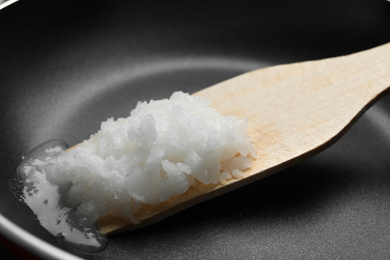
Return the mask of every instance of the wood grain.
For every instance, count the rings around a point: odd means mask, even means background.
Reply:
[[[253,160],[252,167],[245,172],[245,177],[241,179],[232,179],[216,185],[208,185],[200,184],[190,189],[187,193],[170,199],[157,205],[144,205],[135,216],[140,222],[139,226],[132,224],[130,220],[109,216],[99,219],[98,224],[103,234],[108,235],[149,225],[191,206],[260,179],[301,161],[325,149],[338,140],[372,103],[384,94],[390,85],[390,43],[365,51],[350,55],[315,61],[311,61],[271,67],[250,72],[205,89],[194,94],[209,99],[214,107],[224,115],[231,114],[249,120],[249,133],[253,140],[257,150],[257,158]]]

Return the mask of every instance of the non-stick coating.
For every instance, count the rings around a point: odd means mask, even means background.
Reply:
[[[268,178],[189,209],[159,223],[141,230],[112,237],[106,250],[94,254],[79,252],[60,244],[38,224],[32,212],[14,196],[9,186],[21,157],[34,147],[50,139],[62,139],[73,145],[87,138],[99,129],[100,122],[110,117],[127,116],[138,100],[167,98],[175,89],[191,93],[244,72],[271,65],[342,55],[369,48],[390,41],[390,2],[383,0],[338,0],[322,1],[300,0],[218,1],[47,1],[23,0],[0,11],[0,154],[1,162],[0,213],[36,236],[75,255],[90,259],[264,259],[338,258],[390,258],[390,97],[386,97],[368,111],[346,136],[328,150],[302,163]]]

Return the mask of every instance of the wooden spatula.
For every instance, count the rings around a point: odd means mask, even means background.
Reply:
[[[135,216],[140,222],[139,226],[132,224],[129,220],[110,216],[99,218],[98,224],[103,234],[107,235],[148,225],[158,221],[186,208],[265,177],[303,160],[318,153],[337,141],[362,114],[372,104],[390,87],[390,43],[372,49],[354,54],[340,57],[271,67],[250,72],[205,89],[194,94],[209,99],[214,107],[224,115],[231,114],[249,120],[249,134],[253,138],[257,151],[257,158],[253,160],[252,167],[244,172],[246,177],[239,179],[231,179],[215,185],[205,185],[200,183],[196,186],[191,188],[184,194],[170,199],[157,205],[144,205]]]

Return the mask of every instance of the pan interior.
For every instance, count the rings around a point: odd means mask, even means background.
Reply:
[[[125,258],[244,258],[289,258],[342,256],[346,258],[385,258],[390,255],[390,182],[388,152],[390,148],[390,98],[386,97],[372,107],[340,142],[318,155],[300,164],[263,180],[194,207],[145,229],[112,237],[106,250],[92,254],[78,251],[61,244],[41,227],[28,207],[20,203],[9,187],[9,181],[14,177],[22,155],[47,140],[62,139],[72,146],[99,130],[100,122],[110,117],[126,117],[139,100],[167,98],[175,89],[191,93],[242,73],[267,66],[346,54],[376,46],[390,40],[387,30],[390,24],[390,4],[385,1],[326,1],[322,3],[283,1],[259,1],[257,7],[250,1],[199,1],[195,2],[123,1],[108,4],[104,1],[84,1],[75,6],[66,1],[47,2],[41,1],[21,1],[1,11],[0,20],[0,107],[2,112],[0,134],[1,153],[0,213],[19,226],[48,243],[82,257],[90,259]]]

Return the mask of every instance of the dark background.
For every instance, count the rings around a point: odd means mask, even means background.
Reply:
[[[8,186],[22,155],[41,143],[51,139],[62,139],[73,145],[87,138],[99,128],[100,122],[110,117],[127,116],[138,100],[166,98],[174,91],[180,89],[191,93],[247,71],[273,65],[343,55],[390,42],[390,2],[383,0],[267,1],[48,1],[23,0],[0,11],[0,120],[1,196],[0,213],[44,240],[82,257],[93,259],[153,259],[212,258],[216,259],[237,258],[335,258],[384,259],[390,256],[390,146],[390,98],[386,97],[368,111],[346,136],[328,150],[300,164],[263,180],[194,207],[145,229],[112,237],[107,250],[94,254],[79,252],[60,244],[36,222],[32,212],[15,198]],[[3,241],[4,246],[15,251],[14,247]]]

